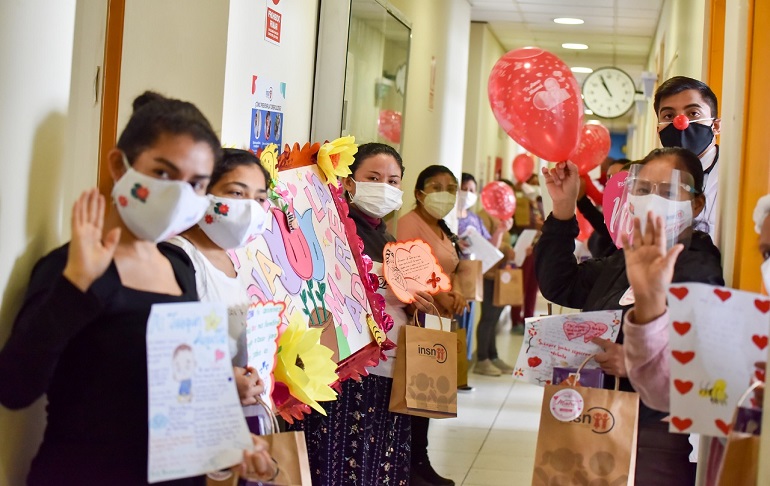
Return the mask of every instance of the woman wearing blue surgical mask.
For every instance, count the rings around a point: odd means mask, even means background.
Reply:
[[[158,242],[185,230],[199,221],[209,204],[204,195],[216,160],[220,157],[220,143],[207,120],[194,105],[148,92],[134,100],[134,111],[116,146],[108,155],[108,167],[115,184],[112,194],[114,205],[108,207],[96,188],[85,192],[74,205],[72,215],[72,240],[41,259],[33,270],[28,289],[8,340],[0,355],[0,403],[11,409],[25,408],[45,394],[48,399],[46,434],[26,479],[30,485],[71,484],[93,484],[130,485],[147,484],[148,438],[148,391],[145,335],[152,304],[197,301],[194,270],[188,256],[176,246]],[[247,453],[244,469],[270,475],[274,467],[262,444],[258,450]],[[161,483],[179,485],[204,484],[204,477]]]
[[[264,231],[268,220],[268,214],[265,208],[269,175],[254,154],[244,150],[225,148],[221,159],[215,164],[207,193],[209,205],[201,221],[179,236],[173,238],[169,241],[180,247],[188,254],[194,266],[199,297],[201,301],[222,302],[228,305],[229,321],[230,349],[237,389],[251,430],[256,433],[263,433],[258,418],[262,411],[257,405],[259,395],[264,392],[264,385],[257,372],[247,364],[246,343],[246,317],[250,300],[244,284],[238,277],[238,272],[226,251],[243,247]]]
[[[410,416],[388,412],[395,359],[395,349],[383,351],[388,359],[367,370],[371,373],[359,380],[346,380],[341,383],[341,392],[337,401],[321,402],[327,416],[314,412],[295,424],[305,432],[314,484],[326,484],[399,485],[408,483],[410,471]],[[378,293],[384,297],[385,310],[393,319],[392,328],[386,333],[389,339],[396,343],[399,330],[408,322],[412,313],[417,309],[427,311],[434,299],[426,292],[416,292],[414,305],[403,304],[390,289],[382,274],[384,246],[396,240],[387,230],[383,218],[401,207],[403,193],[400,188],[404,169],[401,157],[396,150],[386,144],[368,143],[359,146],[350,167],[351,175],[342,181],[349,203],[351,219],[355,222],[357,234],[364,243],[364,253],[374,261],[372,271],[379,279]]]
[[[560,163],[553,169],[543,171],[549,193],[553,201],[553,212],[544,223],[541,237],[535,248],[535,266],[542,294],[546,299],[559,305],[585,311],[631,309],[637,289],[628,273],[631,268],[624,249],[606,258],[594,259],[578,264],[574,257],[574,240],[579,232],[575,213],[580,178],[573,163]],[[634,207],[635,214],[651,214],[668,221],[680,229],[671,237],[675,241],[683,235],[692,235],[688,247],[672,246],[681,253],[673,269],[672,279],[676,282],[698,282],[723,286],[721,255],[708,235],[692,228],[692,219],[702,211],[704,205],[703,186],[703,168],[693,152],[680,148],[654,149],[643,161],[637,176],[629,185],[629,200]],[[668,423],[662,422],[666,415],[642,401],[639,412],[639,430],[637,448],[636,484],[641,486],[665,484],[675,486],[694,485],[695,467],[689,460],[691,449],[687,436],[668,433]],[[632,390],[625,358],[625,325],[621,330],[616,343],[596,338],[592,341],[603,349],[594,359],[606,374],[619,377],[622,390]],[[671,181],[690,179],[692,184]],[[614,385],[614,378],[604,382],[608,386]]]

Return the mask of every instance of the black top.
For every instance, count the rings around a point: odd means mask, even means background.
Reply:
[[[394,242],[397,240],[391,235],[387,231],[386,225],[381,219],[376,226],[372,224],[373,219],[363,214],[360,210],[353,206],[350,206],[349,216],[355,222],[358,235],[364,243],[364,254],[368,255],[374,262],[382,263],[385,243]]]
[[[56,249],[40,260],[33,270],[29,286],[9,339],[0,354],[0,404],[15,409],[28,406],[44,394],[48,396],[48,423],[42,445],[32,464],[28,482],[33,485],[88,485],[95,484],[128,485],[147,484],[148,424],[148,393],[146,351],[146,326],[152,304],[197,301],[194,267],[184,251],[173,245],[161,243],[158,248],[171,264],[177,281],[183,293],[179,296],[138,291],[122,285],[115,263],[84,293],[62,276],[67,257],[68,245]],[[158,484],[203,485],[202,477],[183,480]]]
[[[558,220],[551,215],[545,222],[541,236],[534,249],[536,273],[541,292],[546,299],[556,304],[585,311],[612,310],[622,309],[625,313],[632,305],[622,306],[618,302],[630,286],[625,271],[625,259],[623,250],[619,250],[608,257],[589,260],[578,264],[573,254],[575,249],[574,240],[580,232],[575,217],[567,221]],[[694,230],[690,245],[678,257],[674,270],[673,282],[697,282],[724,286],[720,253],[707,234]],[[640,403],[640,423],[659,421],[668,414],[653,410]],[[628,379],[621,379],[621,390],[633,391]],[[617,342],[623,343],[622,326]],[[605,382],[614,384],[614,379]]]

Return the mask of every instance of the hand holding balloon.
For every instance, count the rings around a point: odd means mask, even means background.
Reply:
[[[577,198],[579,190],[579,183],[580,179],[577,166],[571,162],[559,162],[553,169],[543,168],[542,171],[546,182],[546,186],[553,202],[553,215],[556,219],[563,220],[568,220],[575,216]]]

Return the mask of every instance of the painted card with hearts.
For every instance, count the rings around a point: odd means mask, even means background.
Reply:
[[[228,467],[241,461],[243,449],[251,448],[252,442],[236,388],[229,351],[228,314],[224,304],[210,303],[153,304],[146,331],[149,429],[148,479],[150,483],[200,475]]]
[[[514,368],[514,377],[541,386],[551,383],[554,367],[571,368],[579,366],[587,357],[603,351],[598,345],[591,342],[596,337],[616,342],[620,328],[622,311],[618,310],[611,310],[526,319],[524,340]],[[599,367],[593,360],[586,365],[587,369]]]
[[[425,241],[418,239],[386,244],[383,253],[383,276],[395,294],[402,302],[409,303],[414,302],[414,292],[419,291],[424,291],[433,295],[442,292],[448,291],[452,289],[450,278],[444,271],[433,253],[431,248]]]
[[[277,341],[286,303],[280,302],[253,303],[249,306],[246,321],[246,330],[244,337],[246,342],[247,358],[248,365],[256,370],[263,382],[265,390],[261,396],[266,403],[272,403],[271,395],[274,386],[273,373],[276,363]]]
[[[754,379],[764,379],[764,373],[755,368],[755,363],[767,360],[768,333],[770,329],[770,298],[759,294],[703,284],[673,284],[669,290],[669,341],[671,377],[670,392],[670,431],[680,433],[696,433],[725,437],[729,431],[737,401]]]

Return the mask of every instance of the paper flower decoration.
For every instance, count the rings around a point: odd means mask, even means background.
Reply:
[[[276,144],[268,144],[262,151],[259,158],[262,165],[267,171],[270,177],[268,184],[269,187],[274,187],[278,179],[278,148]]]
[[[291,394],[300,401],[310,406],[321,414],[326,415],[324,410],[317,401],[330,401],[336,399],[337,394],[329,385],[335,382],[338,378],[335,371],[337,366],[331,358],[333,354],[332,350],[320,344],[322,328],[307,328],[299,314],[293,314],[289,321],[289,325],[279,339],[278,344],[277,360],[274,376],[277,381],[283,383],[288,387]]]
[[[328,142],[322,145],[318,153],[317,160],[317,165],[326,179],[324,183],[328,184],[337,185],[337,177],[345,177],[351,174],[349,167],[353,162],[353,156],[357,151],[357,147],[354,136],[340,137],[332,142]]]

